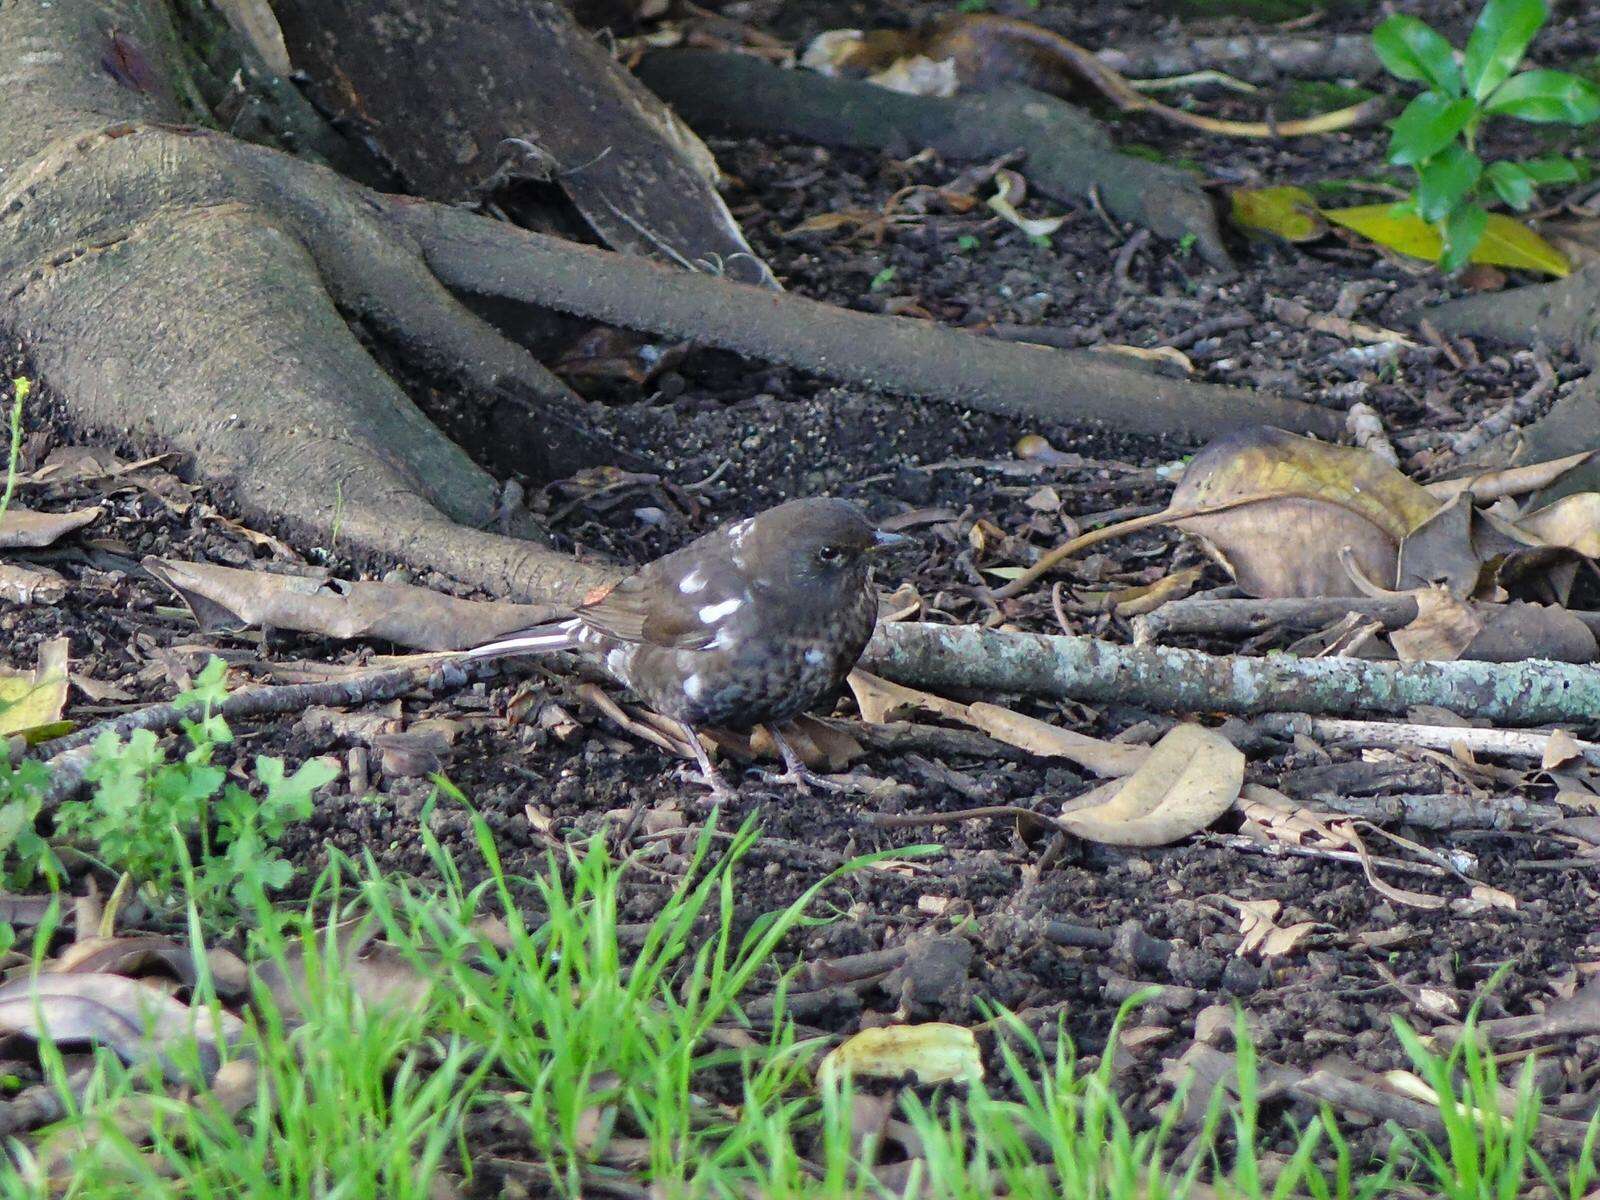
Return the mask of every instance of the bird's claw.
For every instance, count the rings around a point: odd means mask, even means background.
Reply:
[[[814,772],[802,765],[792,765],[783,772],[757,771],[753,773],[764,783],[771,786],[791,786],[803,794],[821,791],[836,794],[851,791],[849,786]]]

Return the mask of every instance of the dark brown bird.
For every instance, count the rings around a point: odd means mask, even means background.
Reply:
[[[716,530],[642,568],[599,597],[578,607],[573,616],[466,652],[467,657],[480,658],[568,649],[587,653],[654,710],[681,723],[712,790],[725,791],[693,729],[702,725],[744,729],[766,723],[785,760],[787,782],[816,783],[776,726],[810,708],[836,690],[853,667],[873,632],[878,611],[869,558],[874,551],[909,541],[904,535],[877,531],[857,506],[841,499],[817,498],[792,501]]]

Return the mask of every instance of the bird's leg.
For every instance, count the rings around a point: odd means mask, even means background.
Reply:
[[[695,730],[686,724],[679,722],[680,727],[687,742],[694,754],[702,774],[703,781],[711,791],[713,798],[720,800],[735,795],[734,790],[727,785],[712,763]]]
[[[831,792],[842,792],[850,790],[846,786],[819,775],[806,766],[792,746],[775,725],[767,725],[767,729],[783,758],[786,770],[782,775],[764,774],[765,781],[775,784],[790,784],[805,792],[814,788]]]

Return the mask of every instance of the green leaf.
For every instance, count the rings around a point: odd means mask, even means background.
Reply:
[[[1475,154],[1458,145],[1451,145],[1424,164],[1420,171],[1417,191],[1418,213],[1424,220],[1438,221],[1451,215],[1476,186],[1483,173],[1483,163]]]
[[[1517,165],[1535,185],[1577,182],[1584,178],[1584,171],[1576,161],[1560,157],[1546,157],[1526,160]]]
[[[1485,234],[1489,213],[1479,205],[1471,204],[1458,207],[1448,215],[1444,223],[1444,245],[1439,260],[1440,269],[1451,274],[1465,266]]]
[[[1514,117],[1530,122],[1581,125],[1600,119],[1600,90],[1586,80],[1566,72],[1551,70],[1530,70],[1519,74],[1506,81],[1484,104],[1486,113]]]
[[[1442,252],[1442,239],[1437,229],[1413,214],[1397,211],[1397,206],[1386,203],[1325,210],[1323,214],[1329,221],[1349,229],[1374,242],[1415,258],[1438,262]],[[1488,214],[1483,238],[1469,256],[1469,261],[1540,272],[1561,278],[1571,273],[1571,266],[1567,259],[1544,239],[1525,225],[1503,214]]]
[[[1326,233],[1326,224],[1319,215],[1316,202],[1309,192],[1300,187],[1287,186],[1235,190],[1231,195],[1231,217],[1234,224],[1249,231],[1267,233],[1291,242],[1310,241]]]
[[[1442,36],[1418,18],[1402,14],[1389,17],[1375,29],[1372,38],[1374,49],[1386,69],[1401,80],[1427,83],[1436,90],[1452,97],[1462,94],[1461,78],[1452,47]]]
[[[1474,99],[1482,100],[1505,82],[1522,58],[1528,45],[1549,14],[1544,0],[1487,0],[1470,36],[1464,53],[1463,68],[1467,88]]]
[[[1433,93],[1423,93],[1414,98],[1393,124],[1388,160],[1399,165],[1419,165],[1440,151],[1458,136],[1475,114],[1475,107],[1472,101],[1465,99],[1447,100]]]
[[[1535,181],[1527,170],[1521,165],[1504,161],[1491,164],[1486,173],[1489,182],[1503,202],[1517,211],[1524,211],[1531,206],[1534,194]]]

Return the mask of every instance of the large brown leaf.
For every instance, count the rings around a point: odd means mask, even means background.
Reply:
[[[340,638],[375,638],[416,649],[433,651],[469,648],[538,624],[557,614],[544,606],[465,600],[407,584],[350,581],[294,575],[271,574],[152,557],[144,560],[145,568],[179,594],[204,630],[264,625]]]
[[[1168,508],[1174,514],[1207,507],[1221,510],[1172,520],[1174,526],[1203,539],[1246,591],[1263,597],[1334,596],[1357,594],[1339,555],[1348,545],[1354,560],[1367,577],[1387,587],[1395,584],[1400,540],[1439,510],[1438,500],[1369,451],[1327,444],[1269,427],[1254,427],[1212,442],[1191,462]]]

